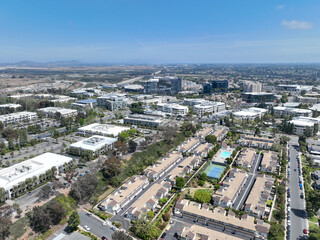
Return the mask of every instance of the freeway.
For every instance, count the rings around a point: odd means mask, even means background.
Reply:
[[[299,152],[291,145],[295,144],[292,139],[289,144],[289,155],[288,155],[290,162],[289,161],[290,166],[289,171],[290,169],[290,174],[288,188],[290,189],[291,209],[290,214],[289,212],[291,224],[290,239],[292,240],[304,238],[303,229],[308,229],[308,224],[307,217],[305,209],[305,199],[300,198],[301,192],[305,196],[304,190],[301,191],[299,187],[299,177],[298,164],[297,157],[299,156]],[[301,170],[301,178],[302,176],[302,168]],[[302,180],[302,186],[303,184],[303,178]]]
[[[90,227],[90,232],[100,238],[103,236],[107,237],[109,240],[113,238],[111,237],[114,232],[108,225],[102,225],[103,221],[97,218],[97,217],[93,215],[89,216],[85,214],[88,212],[83,211],[79,211],[80,221],[80,226],[83,227],[86,225],[86,226]]]
[[[246,200],[256,180],[257,176],[257,170],[259,166],[261,161],[262,155],[259,153],[260,154],[256,155],[253,165],[250,169],[250,172],[248,177],[238,196],[233,205],[235,210],[240,210]]]

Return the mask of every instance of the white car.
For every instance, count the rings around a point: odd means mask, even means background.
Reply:
[[[84,225],[84,229],[88,231],[90,231],[90,227],[86,225]]]

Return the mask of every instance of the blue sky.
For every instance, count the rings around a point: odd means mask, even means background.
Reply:
[[[182,0],[47,0],[2,0],[0,4],[0,62],[33,61],[45,62],[49,61],[76,60],[92,63],[96,62],[119,63],[133,62],[146,63],[275,63],[298,62],[320,62],[320,0],[292,0],[288,1],[272,0]]]

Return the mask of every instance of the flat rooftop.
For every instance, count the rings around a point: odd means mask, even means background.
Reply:
[[[131,129],[129,127],[125,127],[113,125],[104,124],[94,123],[80,128],[77,130],[80,132],[87,132],[102,135],[108,135],[116,137],[117,136],[121,133],[121,132],[126,131]]]
[[[72,158],[61,155],[48,152],[33,158],[14,165],[0,170],[0,187],[7,189],[13,187],[11,186],[17,185],[21,182],[28,178],[39,175],[43,173],[47,170],[55,166],[63,165],[65,163],[72,161]]]
[[[87,138],[77,142],[70,145],[70,147],[79,148],[87,150],[95,151],[100,149],[106,146],[106,145],[110,145],[116,142],[118,140],[115,138],[106,137],[98,135],[94,135],[94,136]]]

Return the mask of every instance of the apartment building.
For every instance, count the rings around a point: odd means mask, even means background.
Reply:
[[[177,232],[178,238],[180,240],[222,240],[220,239],[229,240],[238,240],[249,239],[251,238],[238,237],[231,234],[228,234],[224,232],[218,230],[214,230],[207,227],[202,226],[195,224],[194,224],[189,227],[183,226],[180,230],[179,228]]]
[[[241,146],[251,147],[256,148],[265,149],[269,149],[271,148],[273,143],[277,143],[280,141],[277,139],[271,139],[263,137],[248,135],[240,135],[240,139],[238,139],[237,143]]]
[[[6,126],[10,124],[13,124],[37,120],[38,116],[37,113],[33,112],[29,112],[23,111],[25,112],[20,112],[8,114],[2,115],[0,117],[0,121]]]
[[[77,110],[73,109],[68,109],[56,107],[48,107],[44,108],[38,109],[38,111],[43,113],[46,116],[44,117],[57,118],[55,117],[62,118],[73,117],[77,116],[78,112]]]
[[[96,157],[114,148],[114,143],[118,140],[115,138],[105,137],[103,136],[95,135],[93,136],[77,142],[70,145],[69,150],[70,153],[76,155],[81,156],[86,150],[91,156]]]
[[[247,239],[267,239],[267,235],[270,227],[270,225],[262,221],[258,221],[255,225],[255,218],[251,216],[247,215],[242,215],[241,219],[236,217],[234,212],[230,209],[228,216],[225,208],[217,207],[212,210],[205,204],[201,205],[201,204],[184,199],[178,202],[175,207],[174,213],[175,215],[185,219],[191,220],[204,225],[208,228],[212,227],[216,228],[223,229],[227,232],[234,232],[236,236],[241,238],[245,237]]]
[[[196,136],[202,139],[205,139],[206,136],[211,135],[214,131],[213,127],[209,126],[211,127],[206,127],[202,129],[196,133]]]
[[[240,155],[238,157],[236,162],[238,166],[245,167],[243,168],[249,169],[253,166],[255,158],[256,158],[256,150],[251,148],[243,148],[241,151]]]
[[[278,158],[277,153],[271,151],[267,151],[262,154],[261,167],[261,171],[269,173],[274,172],[277,170],[278,162]]]
[[[200,141],[196,138],[190,138],[187,140],[178,147],[178,149],[180,152],[184,152],[188,153],[192,152],[200,145]]]
[[[216,136],[217,140],[218,141],[222,141],[226,136],[228,132],[228,128],[224,127],[222,127],[214,131],[214,133],[212,135]]]
[[[193,155],[184,159],[183,162],[182,162],[170,172],[167,178],[167,180],[171,182],[173,184],[175,184],[175,179],[178,177],[185,177],[186,174],[190,174],[192,171],[194,169],[199,166],[201,162],[201,158],[194,155]]]
[[[222,186],[219,188],[213,196],[213,201],[215,205],[225,207],[232,207],[236,199],[236,198],[240,192],[242,187],[244,184],[247,178],[247,174],[244,170],[238,169],[232,169],[229,173],[229,174],[225,179]]]
[[[103,211],[106,211],[112,214],[116,214],[118,212],[125,206],[146,187],[149,183],[149,182],[146,176],[133,176],[133,177],[116,190],[103,201],[99,204],[99,208]]]
[[[141,214],[146,213],[151,210],[151,211],[155,212],[158,205],[159,200],[167,196],[173,186],[170,183],[166,182],[162,182],[160,183],[156,183],[154,184],[137,199],[130,208],[127,213],[127,218],[131,220],[136,220]]]
[[[196,156],[203,157],[207,157],[207,155],[209,152],[213,147],[211,143],[202,143],[204,144],[200,144],[197,148],[195,148],[193,152]]]
[[[245,203],[245,210],[255,217],[259,218],[264,217],[265,214],[267,210],[267,201],[272,199],[271,192],[272,186],[273,188],[274,179],[265,175],[258,175],[255,182]]]
[[[181,161],[182,156],[180,152],[174,152],[168,154],[163,158],[159,160],[158,161],[157,163],[152,166],[148,167],[144,172],[146,177],[147,176],[150,180],[155,180],[161,177],[167,172],[168,172],[170,168],[176,164],[180,159]]]

